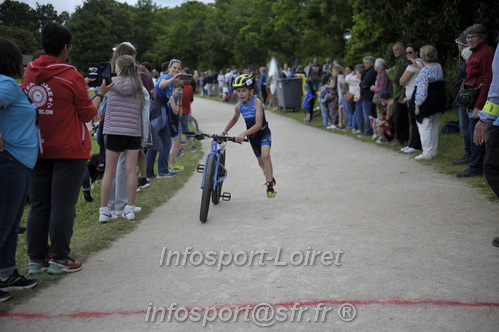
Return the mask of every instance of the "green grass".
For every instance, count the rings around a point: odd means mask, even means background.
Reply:
[[[100,181],[97,181],[91,192],[94,199],[93,203],[86,203],[81,192],[76,208],[77,214],[74,224],[74,231],[71,243],[71,257],[80,260],[84,263],[91,255],[103,249],[110,247],[113,241],[134,230],[141,221],[155,208],[169,200],[184,184],[194,171],[202,155],[200,143],[195,143],[199,151],[191,153],[188,146],[184,146],[185,156],[177,158],[177,164],[184,166],[184,170],[180,172],[174,177],[163,179],[151,179],[151,186],[137,193],[136,206],[142,207],[142,212],[136,214],[136,219],[131,221],[121,217],[115,221],[104,224],[98,222],[98,212],[100,205]],[[30,290],[14,292],[13,299],[0,304],[0,312],[7,311],[17,304],[24,302],[45,287],[55,283],[64,276],[54,276],[43,273],[32,276],[40,281],[38,286]],[[16,265],[20,274],[26,275],[29,259],[27,255],[26,234],[21,234],[18,239],[18,246],[16,254]],[[28,212],[26,208],[21,225],[25,227]],[[92,153],[98,153],[98,144],[94,141]]]

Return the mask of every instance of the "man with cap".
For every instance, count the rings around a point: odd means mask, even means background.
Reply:
[[[459,120],[460,131],[464,137],[464,145],[465,153],[462,157],[458,159],[453,161],[454,165],[468,164],[470,159],[471,151],[470,142],[471,144],[471,137],[469,129],[469,119],[466,108],[462,106],[458,106]],[[456,96],[466,75],[465,72],[467,59],[464,59],[461,63],[460,67],[457,73],[455,84],[455,96]],[[455,40],[459,51],[460,57],[463,50],[468,47],[465,36],[464,31]]]

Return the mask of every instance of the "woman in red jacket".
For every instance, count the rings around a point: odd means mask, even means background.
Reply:
[[[90,157],[91,144],[88,130],[85,123],[93,119],[102,100],[102,95],[108,92],[112,85],[107,86],[103,83],[93,101],[89,98],[85,80],[75,68],[65,62],[71,49],[71,34],[68,29],[57,23],[48,23],[42,28],[41,39],[45,55],[30,63],[25,71],[22,87],[37,107],[39,112],[38,122],[41,133],[42,151],[32,172],[29,191],[30,207],[27,224],[27,236],[28,254],[30,258],[29,269],[30,275],[47,269],[50,274],[79,271],[82,267],[81,262],[68,257],[76,212],[75,207],[87,162]],[[48,239],[49,235],[51,245],[49,253]]]

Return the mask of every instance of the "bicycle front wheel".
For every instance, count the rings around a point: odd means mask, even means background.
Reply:
[[[221,181],[217,183],[217,184],[214,191],[212,193],[212,200],[213,204],[217,205],[219,203],[222,192],[223,181]],[[224,176],[225,171],[222,166],[226,166],[225,165],[226,150],[223,150],[220,154],[220,159],[219,163],[217,179],[218,179]]]
[[[209,155],[205,167],[204,178],[203,185],[201,203],[200,212],[200,221],[204,223],[206,222],[208,214],[210,203],[210,198],[212,191],[213,184],[215,173],[216,159],[215,155],[211,154],[213,155]]]

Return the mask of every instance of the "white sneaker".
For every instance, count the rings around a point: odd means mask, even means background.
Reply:
[[[401,152],[406,152],[404,151],[410,148],[409,146],[408,146],[406,146],[400,149]]]
[[[122,215],[122,217],[127,218],[125,219],[131,220],[135,219],[134,206],[132,206],[126,205]]]
[[[333,124],[334,125],[327,126],[327,129],[338,129],[338,127],[337,126]]]
[[[118,210],[116,211],[110,211],[111,213],[116,215],[119,216],[123,215],[123,212],[125,211]],[[133,212],[136,213],[141,212],[143,208],[135,206],[133,208]]]
[[[414,158],[416,160],[430,160],[434,157],[430,155],[426,155],[423,153],[419,155]]]
[[[115,220],[119,217],[113,213],[110,212],[108,207],[100,207],[99,210],[99,222],[105,223],[112,220]]]
[[[403,152],[409,154],[413,153],[420,152],[422,151],[417,149],[410,147]]]

